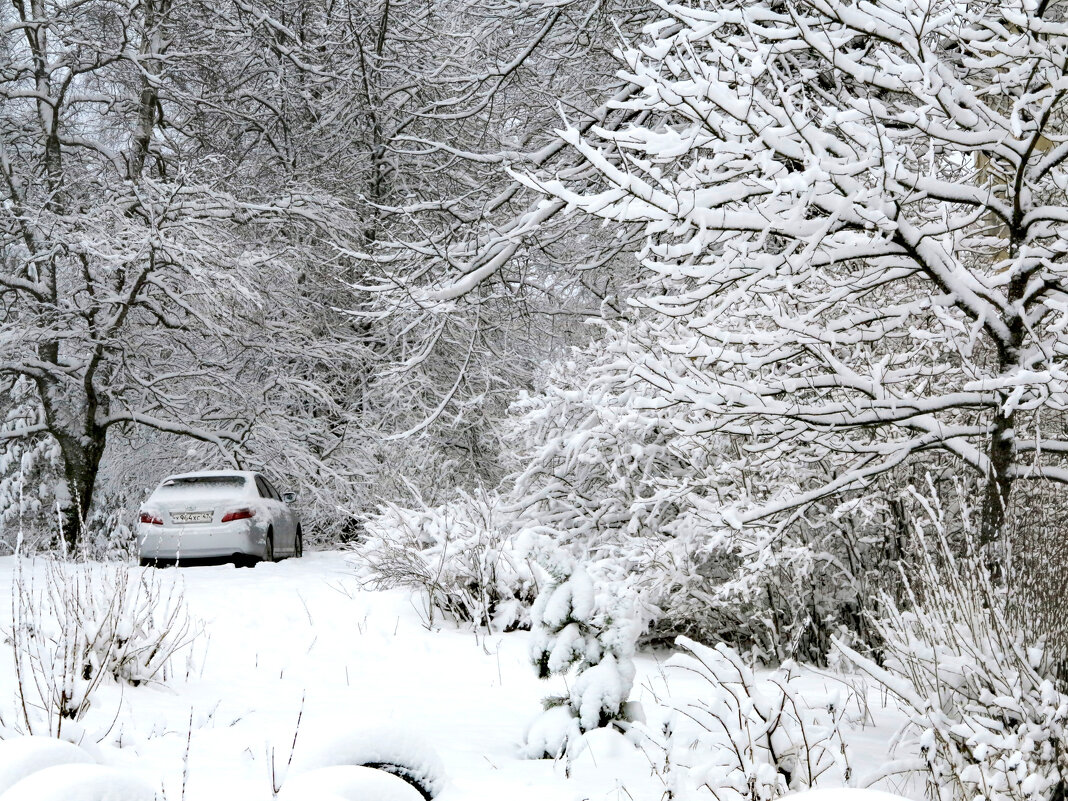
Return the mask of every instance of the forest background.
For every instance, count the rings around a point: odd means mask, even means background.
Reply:
[[[1066,440],[1068,137],[1064,121],[1068,42],[1063,3],[663,2],[644,0],[452,2],[15,0],[0,12],[0,521],[0,549],[82,547],[96,554],[129,552],[132,514],[158,477],[187,468],[250,467],[299,492],[308,535],[323,543],[358,541],[381,581],[425,587],[449,614],[502,627],[528,626],[537,583],[529,567],[530,541],[553,542],[633,602],[644,643],[685,635],[733,644],[760,660],[827,660],[833,637],[877,656],[884,640],[871,616],[886,599],[907,605],[922,523],[937,518],[947,558],[975,558],[1063,672],[1067,624],[1059,599],[1068,574],[1062,525]]]

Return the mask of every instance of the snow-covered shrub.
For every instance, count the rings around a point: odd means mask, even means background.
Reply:
[[[57,487],[61,486],[61,464],[59,443],[44,432],[28,436],[0,438],[0,554],[14,552],[20,533],[23,539],[22,548],[36,545],[39,539],[50,541],[56,519]],[[0,380],[0,431],[0,436],[40,426],[42,413],[31,381],[24,377]]]
[[[890,693],[908,716],[908,723],[895,740],[900,759],[865,781],[869,784],[894,774],[919,773],[926,782],[928,796],[943,801],[1045,801],[1064,799],[1068,783],[1068,696],[1055,680],[1055,663],[1042,636],[1032,640],[1014,618],[1017,600],[1002,582],[1012,583],[1013,569],[979,546],[979,535],[969,523],[966,506],[958,543],[951,541],[947,511],[938,503],[927,503],[929,523],[917,523],[912,546],[917,556],[909,575],[904,577],[908,603],[902,607],[886,597],[884,615],[877,623],[883,642],[883,666],[836,641],[837,648]]]
[[[140,502],[123,506],[109,498],[106,502],[99,503],[91,512],[76,549],[82,559],[109,562],[124,562],[137,558],[138,548],[135,529],[131,524],[135,523],[132,511],[139,508]]]
[[[32,562],[29,568],[16,562],[11,627],[7,637],[13,647],[16,671],[16,702],[22,728],[29,734],[45,732],[59,736],[66,721],[80,721],[89,710],[94,692],[106,679],[134,685],[166,680],[168,667],[175,654],[189,645],[199,631],[187,613],[181,592],[165,588],[153,571],[131,571],[125,563],[90,564],[47,558],[39,570]]]
[[[700,678],[702,689],[693,698],[675,698],[671,705],[675,711],[662,732],[646,729],[647,745],[658,748],[664,757],[657,768],[666,778],[673,797],[684,799],[708,798],[717,801],[764,801],[819,785],[839,786],[852,780],[847,749],[839,727],[844,711],[836,696],[819,706],[802,697],[794,685],[796,671],[789,661],[766,678],[758,678],[737,652],[721,643],[713,649],[681,636],[677,643],[685,651],[672,656],[667,665],[668,677],[679,672]]]
[[[365,523],[366,535],[354,548],[355,561],[372,588],[406,587],[426,592],[431,614],[437,610],[453,619],[503,631],[529,627],[529,607],[537,593],[538,580],[533,568],[512,540],[511,516],[503,509],[500,497],[493,493],[458,493],[452,502],[420,511],[389,505]]]
[[[632,688],[635,672],[633,656],[638,629],[632,610],[633,600],[617,594],[617,588],[610,585],[598,589],[589,573],[570,555],[544,539],[534,547],[550,577],[531,609],[532,626],[531,657],[539,677],[574,674],[567,696],[547,698],[545,711],[530,727],[522,752],[529,758],[557,758],[575,746],[576,735],[607,726],[624,718],[624,706]]]
[[[645,642],[671,643],[679,633],[702,641],[725,641],[772,663],[792,656],[819,662],[829,650],[830,636],[844,628],[863,640],[866,630],[863,611],[893,549],[885,546],[894,529],[890,505],[878,488],[815,506],[809,515],[796,515],[785,525],[722,522],[723,507],[802,491],[817,469],[788,456],[755,474],[749,471],[745,439],[716,429],[699,407],[669,402],[664,384],[644,368],[652,331],[640,320],[618,321],[595,347],[573,351],[568,359],[545,369],[539,390],[516,403],[512,437],[517,473],[509,501],[528,525],[549,525],[557,532],[557,542],[588,562],[600,578],[636,594],[646,626]],[[677,370],[687,370],[687,359],[676,358]],[[666,361],[671,354],[653,353]]]
[[[1011,552],[1010,594],[1008,609],[1011,621],[1031,641],[1042,639],[1045,655],[1062,687],[1068,687],[1068,605],[1065,601],[1068,584],[1068,506],[1062,486],[1038,482],[1014,493],[1009,510],[1010,529],[1008,536]]]

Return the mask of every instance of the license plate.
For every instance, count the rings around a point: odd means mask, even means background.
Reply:
[[[212,519],[212,512],[176,512],[171,514],[172,521],[176,523],[197,523],[210,522]]]

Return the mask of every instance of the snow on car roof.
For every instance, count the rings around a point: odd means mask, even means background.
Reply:
[[[253,471],[219,470],[204,470],[171,475],[166,477],[165,481],[189,478],[210,477],[240,477],[249,480],[253,480],[257,473]]]

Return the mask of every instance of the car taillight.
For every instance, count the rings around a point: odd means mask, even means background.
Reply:
[[[243,508],[226,513],[222,518],[221,522],[225,523],[228,522],[251,518],[255,516],[255,510],[248,508]]]
[[[163,521],[160,517],[150,513],[142,512],[139,519],[141,523],[153,525],[163,525]]]

